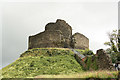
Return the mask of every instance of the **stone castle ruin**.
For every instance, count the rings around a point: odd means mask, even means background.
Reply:
[[[72,35],[72,27],[67,23],[63,20],[59,19],[56,19],[58,20],[54,23],[48,23],[45,27],[45,31],[42,32],[33,36],[29,36],[29,47],[28,47],[29,49],[36,48],[47,48],[51,47],[62,48],[69,48],[84,49],[88,49],[89,47],[89,39],[82,34],[78,33],[76,33]]]

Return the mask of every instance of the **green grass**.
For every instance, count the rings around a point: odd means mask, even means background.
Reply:
[[[93,51],[88,49],[83,50],[81,49],[74,49],[77,51],[82,54],[86,56],[94,55]]]
[[[82,72],[74,74],[69,74],[65,75],[67,74],[61,75],[39,75],[34,78],[117,78],[118,72],[116,71],[85,71],[87,72]]]
[[[74,54],[70,49],[66,48],[32,48],[34,49],[30,49],[21,54],[21,57],[30,56],[40,56],[41,55],[46,56],[50,56],[63,55],[73,55]]]
[[[98,71],[97,72],[98,68],[96,60],[97,62],[97,57],[93,55],[91,56],[89,56],[85,59],[86,67],[87,68],[86,71],[84,71],[83,66],[80,65],[76,60],[74,56],[74,54],[70,49],[64,48],[33,48],[35,49],[30,49],[21,54],[21,57],[16,60],[16,61],[5,67],[1,70],[0,69],[0,73],[2,70],[2,76],[0,78],[34,78],[32,77],[41,78],[92,78],[90,77],[99,78],[117,78],[117,76],[118,72],[112,71]],[[85,52],[85,50],[81,50],[77,49],[77,51],[80,51]]]
[[[85,49],[87,50],[75,49],[77,51],[82,54],[86,56],[85,60],[84,61],[84,62],[86,66],[85,68],[83,65],[83,69],[86,71],[94,70],[98,70],[97,60],[97,56],[93,53],[92,55],[87,55],[87,53],[91,50]],[[81,60],[81,58],[80,60],[78,56],[77,58],[77,62],[78,60],[80,63]],[[81,65],[82,65],[82,64],[81,63]]]
[[[92,56],[87,57],[85,61],[86,67],[87,69],[85,70],[98,70],[97,59],[98,58],[94,55]]]
[[[2,69],[2,74],[3,78],[20,78],[33,77],[39,75],[50,75],[67,74],[72,74],[77,73],[83,71],[81,67],[77,62],[74,57],[74,55],[72,51],[68,49],[44,49],[36,48],[38,49],[33,49],[29,50],[22,54],[23,57],[21,57],[11,64]]]

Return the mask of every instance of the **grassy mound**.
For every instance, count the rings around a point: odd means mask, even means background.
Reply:
[[[75,60],[74,55],[74,54],[71,50],[67,49],[63,49],[51,48],[52,49],[48,48],[34,48],[36,49],[31,49],[27,51],[22,54],[21,53],[21,57],[11,64],[2,69],[2,74],[3,78],[20,78],[33,77],[39,75],[49,75],[53,74],[51,75],[62,74],[70,74],[77,73],[83,71],[79,63]]]

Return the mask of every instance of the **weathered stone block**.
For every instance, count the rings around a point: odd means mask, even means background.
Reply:
[[[98,49],[96,55],[98,56],[97,59],[98,68],[101,70],[114,70],[114,68],[112,62],[112,61],[108,55],[103,49],[99,49],[99,51]]]
[[[89,49],[89,39],[82,34],[78,33],[76,33],[73,35],[72,36],[71,46],[74,48],[81,49]]]

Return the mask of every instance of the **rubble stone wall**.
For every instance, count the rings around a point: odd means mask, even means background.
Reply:
[[[73,43],[72,44],[74,48],[81,49],[89,49],[89,39],[82,34],[79,33],[75,33],[72,37]]]
[[[29,39],[29,49],[34,48],[40,48],[53,47],[63,47],[63,45],[61,45],[62,37],[61,32],[59,31],[46,31],[41,33],[40,33],[34,36],[30,36]]]
[[[54,23],[52,22],[48,23],[45,27],[45,31],[35,35],[31,36],[29,36],[29,45],[28,49],[36,48],[40,48],[55,47],[70,48],[72,47],[73,48],[71,45],[75,45],[74,49],[75,48],[84,49],[86,48],[89,48],[89,42],[88,38],[87,38],[83,35],[79,33],[78,33],[74,35],[73,36],[76,40],[76,43],[72,43],[73,39],[72,40],[72,27],[67,23],[66,22],[66,21],[60,19],[56,19],[58,20]]]

